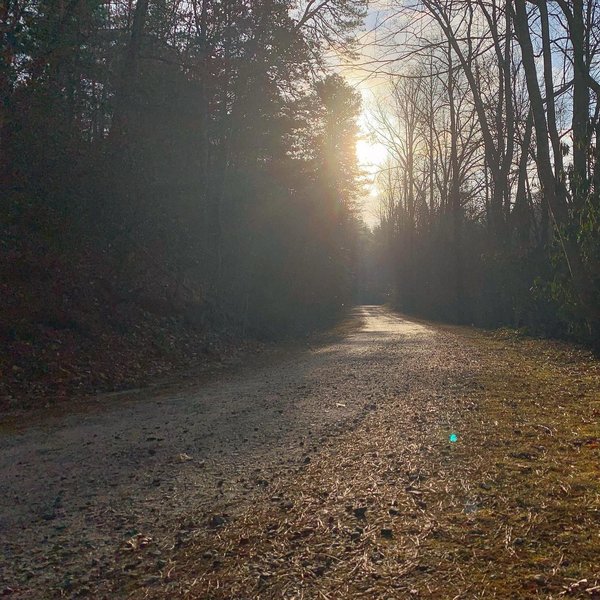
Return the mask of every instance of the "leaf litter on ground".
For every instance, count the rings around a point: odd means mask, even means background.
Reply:
[[[408,403],[400,396],[368,414],[356,428],[340,435],[298,468],[296,475],[279,477],[250,508],[235,518],[199,530],[190,542],[176,549],[171,557],[168,577],[154,578],[149,586],[131,582],[127,588],[133,598],[187,597],[192,598],[311,598],[600,598],[600,452],[598,448],[600,405],[600,364],[584,351],[563,344],[447,327],[449,334],[459,334],[478,366],[474,379],[461,385],[451,381],[447,390]],[[456,442],[450,442],[449,431],[458,431]]]

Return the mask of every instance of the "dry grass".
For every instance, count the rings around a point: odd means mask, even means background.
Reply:
[[[375,408],[356,429],[334,439],[292,477],[273,482],[252,508],[235,519],[201,527],[163,563],[161,571],[130,590],[135,598],[185,597],[210,599],[479,598],[600,598],[600,365],[584,352],[560,344],[522,339],[506,334],[489,335],[469,330],[450,330],[460,336],[479,365],[475,382],[451,383],[444,390],[407,402],[401,397]],[[458,433],[458,443],[448,442],[451,431]]]

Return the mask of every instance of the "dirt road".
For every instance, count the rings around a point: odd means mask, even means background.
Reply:
[[[287,358],[221,372],[200,385],[158,392],[94,410],[45,420],[42,424],[0,434],[0,547],[2,554],[1,591],[15,598],[44,598],[56,596],[125,597],[128,579],[137,587],[155,584],[158,576],[168,579],[171,556],[206,531],[217,530],[252,510],[255,503],[271,497],[285,509],[285,500],[274,492],[281,481],[293,482],[304,477],[323,453],[331,455],[338,443],[366,433],[374,415],[382,415],[380,426],[390,431],[389,419],[393,419],[399,456],[405,456],[404,470],[410,474],[410,457],[428,453],[434,440],[446,445],[448,434],[461,430],[461,417],[481,390],[482,354],[471,341],[450,331],[405,320],[382,307],[366,306],[355,309],[355,326],[337,341],[290,354]]]
[[[369,407],[394,392],[399,380],[383,381],[394,364],[402,372],[401,381],[410,381],[410,373],[425,359],[435,334],[425,327],[397,318],[378,306],[357,309],[360,329],[337,343],[296,354],[289,360],[266,366],[243,368],[234,373],[224,372],[197,389],[161,393],[90,412],[45,420],[44,424],[0,436],[0,533],[3,557],[2,586],[33,597],[43,597],[49,588],[74,591],[112,568],[116,550],[136,534],[152,537],[157,546],[171,546],[185,521],[211,512],[214,505],[231,513],[237,505],[249,502],[253,489],[266,485],[277,471],[293,469],[309,460],[310,454],[336,432],[350,427]]]

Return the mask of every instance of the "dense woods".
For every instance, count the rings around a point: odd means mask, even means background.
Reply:
[[[107,301],[119,302],[135,296],[149,303],[198,304],[252,325],[278,327],[290,311],[302,310],[303,316],[335,311],[348,295],[357,173],[352,148],[359,103],[356,94],[337,76],[325,76],[320,55],[326,46],[347,44],[344,33],[359,22],[362,4],[344,1],[321,7],[311,2],[292,11],[289,2],[101,2],[84,0],[69,2],[8,2],[2,16],[4,59],[2,78],[2,180],[8,193],[3,206],[4,220],[17,252],[37,264],[50,254],[78,271],[78,261],[93,260],[93,282],[87,280],[78,291],[85,294],[90,285],[107,293]],[[23,248],[37,229],[35,243],[60,238],[67,256],[55,257],[56,248]],[[61,290],[43,302],[78,302],[73,290]]]
[[[464,323],[523,326],[541,334],[568,335],[595,342],[600,338],[600,104],[598,68],[599,17],[597,2],[580,0],[548,2],[477,0],[398,2],[377,28],[375,45],[381,52],[378,70],[389,78],[387,92],[374,111],[373,134],[389,148],[390,160],[379,176],[382,192],[376,245],[398,305],[408,311]]]
[[[326,69],[325,52],[346,54],[352,50],[351,34],[365,13],[362,0],[292,3],[286,0],[140,0],[133,2],[86,0],[8,0],[0,11],[2,46],[0,128],[2,296],[1,325],[3,339],[27,355],[22,360],[31,364],[31,343],[64,331],[98,340],[108,331],[121,338],[151,319],[170,340],[173,327],[269,337],[305,329],[333,318],[351,298],[354,282],[355,240],[359,225],[355,202],[359,191],[355,149],[360,98],[344,80]]]
[[[133,2],[86,0],[10,0],[1,4],[0,127],[0,262],[2,369],[22,382],[40,376],[94,380],[98,360],[126,364],[131,356],[169,355],[192,360],[228,336],[273,338],[329,322],[354,300],[370,302],[390,298],[404,311],[462,323],[526,327],[533,332],[594,342],[600,338],[600,76],[598,72],[599,18],[596,1],[396,0],[373,8],[367,34],[356,35],[367,12],[364,0],[140,0]],[[362,224],[359,206],[364,190],[356,154],[360,111],[371,121],[373,137],[387,148],[388,160],[378,175],[380,222],[371,233]],[[373,107],[361,107],[361,94],[331,67],[342,57],[353,59],[352,73],[381,81]],[[80,361],[76,370],[61,365]]]

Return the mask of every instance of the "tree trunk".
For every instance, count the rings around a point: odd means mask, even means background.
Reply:
[[[542,37],[543,67],[546,101],[546,105],[548,126],[548,133],[551,139],[554,162],[554,174],[557,179],[564,183],[564,169],[559,135],[557,126],[554,93],[551,39],[547,7],[545,2],[541,2],[539,5]]]
[[[139,55],[148,11],[149,0],[138,0],[135,7],[130,36],[123,61],[119,86],[116,95],[113,120],[111,130],[111,136],[118,136],[123,135],[131,124],[132,106],[134,98],[138,72]]]
[[[450,163],[451,167],[450,190],[450,205],[452,217],[452,229],[454,268],[454,296],[453,300],[455,316],[458,323],[463,322],[463,276],[462,253],[462,226],[459,178],[458,141],[457,120],[454,93],[454,75],[452,67],[452,50],[449,44],[447,55],[448,59],[448,75],[447,86],[450,120]]]
[[[576,209],[580,209],[584,206],[587,195],[588,186],[587,175],[587,151],[589,139],[588,132],[589,108],[590,98],[588,84],[588,69],[586,56],[583,10],[583,0],[573,0],[573,17],[570,29],[570,33],[573,55],[573,112],[572,121],[573,143],[573,164],[572,187],[574,205]]]

